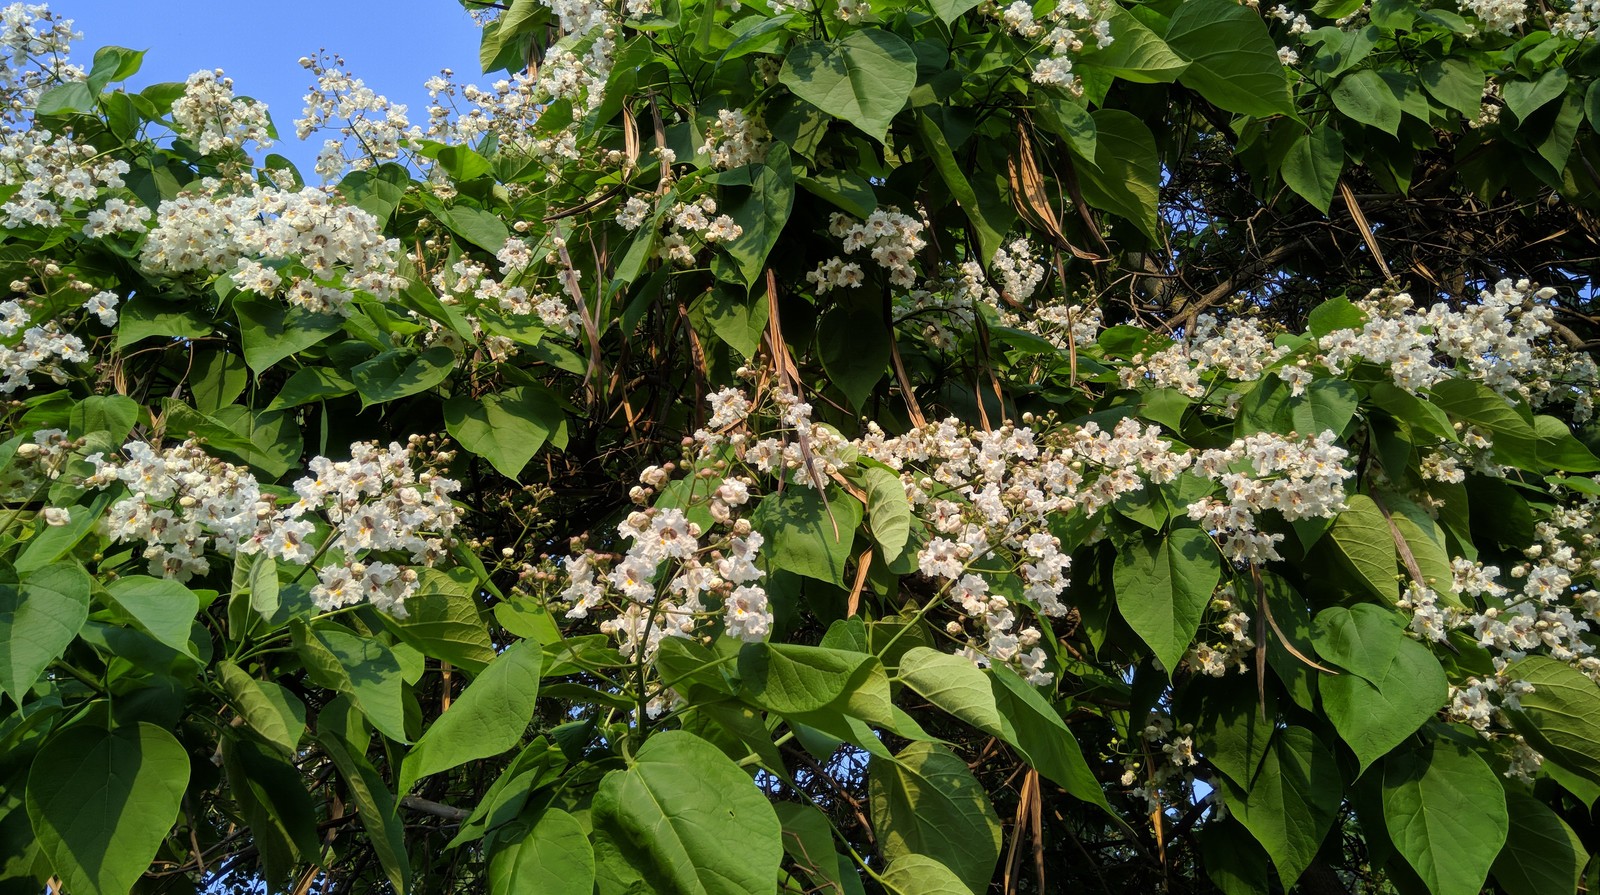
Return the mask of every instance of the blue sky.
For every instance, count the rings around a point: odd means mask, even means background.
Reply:
[[[426,93],[421,84],[444,67],[454,68],[458,81],[484,83],[478,64],[478,30],[456,0],[186,0],[50,0],[52,10],[73,19],[84,37],[75,47],[74,60],[87,66],[96,48],[109,44],[148,50],[143,69],[129,84],[136,89],[162,81],[182,81],[193,71],[220,67],[235,81],[236,92],[266,102],[283,139],[271,149],[293,160],[314,183],[310,170],[321,141],[315,137],[303,144],[294,139],[294,122],[303,107],[302,97],[313,78],[297,61],[323,48],[343,56],[352,75],[364,79],[370,88],[410,107],[413,121],[425,120]]]

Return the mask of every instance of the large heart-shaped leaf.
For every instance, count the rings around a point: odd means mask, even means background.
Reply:
[[[0,692],[7,693],[18,706],[48,664],[61,656],[77,635],[87,618],[90,599],[90,578],[79,564],[62,562],[45,566],[31,573],[19,584],[13,571],[7,567],[0,567]]]
[[[508,826],[505,833],[497,837],[497,844],[489,865],[489,890],[492,895],[513,895],[533,891],[550,895],[589,895],[594,891],[595,875],[594,852],[584,827],[569,813],[553,807],[542,811],[530,822],[517,822]]]
[[[853,124],[880,142],[884,139],[891,121],[904,106],[917,80],[916,55],[905,41],[886,29],[871,28],[855,31],[837,42],[811,41],[794,46],[787,54],[779,80],[798,96],[830,114]]]
[[[669,731],[650,737],[635,755],[630,767],[606,775],[595,795],[592,808],[599,889],[602,895],[627,892],[639,895],[735,895],[772,890],[782,856],[781,827],[771,805],[750,777],[712,744],[685,731]]]
[[[873,757],[869,771],[872,820],[882,851],[890,862],[914,855],[934,856],[971,890],[986,889],[1000,854],[1001,828],[986,791],[971,774],[965,762],[943,746],[932,743],[913,743],[891,761]]]
[[[1208,534],[1196,528],[1179,528],[1164,537],[1152,536],[1126,545],[1117,553],[1113,573],[1117,605],[1124,618],[1170,673],[1179,664],[1198,628],[1203,614],[1220,579],[1222,570],[1219,555]]]
[[[1497,775],[1480,756],[1457,742],[1439,739],[1409,752],[1390,757],[1383,765],[1383,812],[1385,824],[1396,849],[1435,895],[1476,895],[1483,886],[1489,870],[1508,835],[1509,821],[1505,797]]]
[[[539,682],[542,654],[537,642],[522,640],[507,648],[464,690],[460,696],[425,732],[405,758],[400,776],[399,791],[406,792],[417,779],[478,759],[496,755],[518,745],[532,718]]]
[[[1185,0],[1174,11],[1165,36],[1167,47],[1189,63],[1178,81],[1197,90],[1206,100],[1230,112],[1259,117],[1295,114],[1283,65],[1277,56],[1277,47],[1259,13],[1232,0]]]
[[[477,399],[463,396],[447,401],[444,409],[446,430],[468,450],[488,460],[499,472],[515,480],[528,462],[556,432],[565,430],[566,418],[558,402],[547,392],[537,386],[518,386]]]
[[[147,870],[176,818],[190,775],[189,756],[173,735],[151,723],[140,723],[111,730],[86,723],[70,727],[53,737],[38,754],[29,775],[26,794],[28,813],[43,851],[69,891],[86,895],[125,895]]]
[[[1309,730],[1291,726],[1276,733],[1261,768],[1248,790],[1225,779],[1223,789],[1229,808],[1270,855],[1286,888],[1290,888],[1316,855],[1340,807],[1343,787],[1334,754]]]

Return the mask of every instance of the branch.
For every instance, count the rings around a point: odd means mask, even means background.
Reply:
[[[466,820],[472,814],[466,810],[446,805],[416,796],[407,795],[401,798],[399,806],[415,811],[459,823]]]

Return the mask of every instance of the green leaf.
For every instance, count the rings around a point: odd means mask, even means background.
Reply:
[[[1346,298],[1338,297],[1322,301],[1311,310],[1308,316],[1308,331],[1311,335],[1320,337],[1342,329],[1361,329],[1366,321],[1366,314]]]
[[[1354,120],[1377,128],[1387,133],[1393,133],[1398,129],[1401,113],[1400,102],[1388,85],[1376,71],[1362,68],[1343,77],[1334,88],[1331,95],[1336,106],[1342,113]]]
[[[905,487],[895,473],[880,467],[869,467],[862,474],[863,485],[868,496],[867,515],[872,536],[879,549],[881,558],[887,564],[893,564],[902,556],[911,535],[912,514]]]
[[[1344,790],[1334,754],[1309,730],[1290,726],[1276,733],[1260,770],[1248,790],[1224,779],[1223,789],[1229,809],[1267,851],[1277,869],[1287,891],[1315,857],[1338,812]]]
[[[290,307],[280,302],[257,299],[240,298],[233,303],[240,327],[240,339],[247,364],[257,375],[282,360],[310,348],[343,327],[343,318],[333,314],[317,314],[298,307]]]
[[[1566,89],[1569,79],[1566,70],[1558,67],[1547,70],[1535,81],[1516,80],[1503,82],[1502,92],[1508,108],[1521,120],[1525,121],[1531,114],[1562,95]]]
[[[97,50],[93,57],[93,63],[87,78],[90,89],[97,94],[111,83],[125,80],[139,70],[146,51],[137,51],[123,47],[105,46]]]
[[[978,6],[981,0],[929,0],[930,9],[947,25],[952,24],[964,14]]]
[[[1536,797],[1508,788],[1506,795],[1509,823],[1505,845],[1493,862],[1491,872],[1498,885],[1509,895],[1547,895],[1578,892],[1588,858],[1587,850],[1582,841],[1564,820]]]
[[[71,520],[66,526],[44,526],[42,531],[37,531],[14,563],[16,571],[25,575],[54,562],[64,556],[86,536],[111,504],[117,493],[108,490],[100,493],[89,506],[75,505],[70,508]]]
[[[953,197],[972,223],[978,238],[980,256],[984,259],[992,259],[1004,236],[989,219],[961,165],[955,157],[949,140],[938,122],[925,110],[916,115],[917,126],[931,162]],[[845,345],[835,345],[836,350],[847,353],[850,349]]]
[[[1494,436],[1494,452],[1502,461],[1532,469],[1540,467],[1537,452],[1537,434],[1534,428],[1512,405],[1508,400],[1480,382],[1461,378],[1442,380],[1430,389],[1431,402],[1451,416],[1490,431]]]
[[[495,660],[496,652],[487,628],[481,617],[476,596],[479,591],[479,579],[466,569],[457,567],[446,569],[423,569],[415,593],[406,600],[407,618],[401,619],[383,615],[383,624],[401,640],[429,657],[448,661],[476,675]]]
[[[1428,63],[1420,68],[1418,73],[1425,90],[1443,104],[1459,112],[1466,118],[1475,118],[1480,112],[1486,78],[1482,70],[1473,63],[1461,58],[1449,57]]]
[[[1097,130],[1094,119],[1088,109],[1079,101],[1061,96],[1054,92],[1044,92],[1036,96],[1041,122],[1068,141],[1073,152],[1084,159],[1094,159],[1097,153]],[[1114,7],[1119,13],[1121,7]],[[987,257],[994,257],[992,252]]]
[[[222,348],[194,350],[188,383],[189,392],[193,405],[203,413],[214,413],[231,404],[242,394],[249,383],[249,371],[242,355]]]
[[[1337,20],[1348,16],[1363,6],[1362,0],[1318,0],[1311,10],[1315,15],[1332,20]]]
[[[1350,608],[1332,607],[1317,614],[1313,628],[1314,643],[1319,656],[1374,684],[1381,682],[1387,675],[1401,642],[1405,640],[1404,623],[1393,609],[1363,602]]]
[[[889,364],[891,335],[884,319],[883,304],[875,294],[841,296],[817,323],[818,353],[829,378],[845,395],[853,408],[863,410],[876,385],[884,376]]]
[[[400,165],[388,163],[369,170],[347,172],[339,182],[337,188],[352,204],[377,218],[380,223],[386,223],[403,199],[406,190],[411,184],[409,173]]]
[[[1206,873],[1223,895],[1253,895],[1273,891],[1270,857],[1236,820],[1223,818],[1210,820],[1199,833],[1199,843]]]
[[[309,403],[344,396],[355,392],[355,384],[341,372],[327,367],[307,367],[296,371],[286,382],[267,407],[268,410],[278,410],[296,407]]]
[[[515,824],[507,826],[507,833],[498,837],[488,868],[489,892],[493,895],[519,895],[535,891],[543,895],[592,895],[595,883],[595,855],[584,826],[570,814],[557,808],[551,807],[540,811],[535,819],[518,832]]]
[[[117,331],[117,347],[120,349],[146,338],[156,336],[174,339],[192,339],[209,335],[212,329],[209,319],[199,308],[181,301],[174,301],[147,295],[136,295],[120,307]]]
[[[1587,676],[1566,664],[1543,656],[1529,656],[1511,665],[1504,671],[1508,678],[1532,684],[1535,689],[1518,697],[1522,711],[1508,711],[1507,715],[1514,725],[1547,760],[1574,774],[1600,783],[1600,689]]]
[[[832,116],[850,122],[881,143],[894,117],[905,105],[917,81],[916,58],[909,44],[889,30],[871,28],[852,32],[838,42],[809,41],[790,48],[778,79],[795,94]]]
[[[798,179],[797,184],[809,192],[824,199],[855,217],[864,219],[877,209],[876,195],[870,182],[858,175],[835,171],[829,171]]]
[[[318,860],[321,853],[315,810],[300,771],[288,760],[245,738],[225,735],[221,740],[220,749],[228,784],[250,833],[251,839],[261,853],[264,875],[271,891],[287,891],[287,877],[297,862]]]
[[[0,567],[0,624],[0,692],[9,695],[18,707],[24,703],[24,697],[47,666],[62,655],[78,634],[87,618],[90,599],[90,578],[78,563],[63,562],[48,565],[28,574],[20,584],[10,567]]]
[[[43,92],[35,105],[34,112],[38,115],[52,115],[68,112],[87,112],[95,108],[95,93],[87,82],[67,82],[53,87]]]
[[[735,220],[742,229],[741,235],[724,246],[727,257],[737,263],[743,283],[747,288],[756,284],[763,274],[770,254],[776,246],[789,219],[794,200],[794,178],[788,148],[780,142],[770,145],[765,164],[750,166],[750,182],[748,192],[733,186],[724,201],[722,210]]]
[[[455,365],[455,355],[448,347],[436,346],[417,354],[408,350],[390,350],[351,368],[351,378],[365,406],[392,401],[428,390],[440,384],[449,376]]]
[[[812,487],[796,486],[765,496],[752,515],[752,522],[768,541],[767,560],[774,567],[842,586],[846,564],[850,560],[854,534],[861,521],[862,505],[857,501],[834,490],[825,503],[822,495]]]
[[[195,593],[176,581],[145,576],[129,576],[110,582],[105,589],[116,605],[129,615],[137,627],[167,646],[187,656],[196,657],[190,642],[192,628],[199,610],[199,599]]]
[[[769,302],[764,292],[753,295],[736,294],[736,290],[725,288],[711,288],[696,298],[690,307],[690,317],[697,330],[708,330],[748,360],[756,355],[768,322]]]
[[[335,625],[313,628],[296,619],[291,625],[295,645],[313,682],[348,695],[371,724],[391,740],[406,743],[401,667],[392,651],[378,640],[357,635]]]
[[[142,409],[138,403],[122,395],[92,395],[81,400],[73,407],[69,419],[69,432],[75,436],[83,436],[95,432],[106,432],[112,444],[121,445],[139,418]]]
[[[1117,553],[1113,568],[1116,603],[1124,618],[1171,674],[1188,649],[1222,574],[1220,557],[1208,534],[1197,528],[1179,528],[1164,537],[1152,535],[1126,545]]]
[[[1555,417],[1540,414],[1534,417],[1534,427],[1538,441],[1538,453],[1541,465],[1551,467],[1569,472],[1591,472],[1600,471],[1600,458],[1574,436],[1565,422]]]
[[[1220,771],[1242,787],[1251,785],[1269,749],[1273,730],[1270,718],[1275,717],[1273,699],[1270,695],[1264,718],[1260,711],[1256,688],[1236,679],[1215,680],[1196,678],[1186,686],[1184,700],[1187,717],[1193,717],[1195,742],[1202,754]]]
[[[882,878],[883,886],[893,895],[972,895],[973,890],[945,865],[931,856],[919,854],[902,854],[890,862]]]
[[[916,646],[902,657],[898,670],[900,680],[942,710],[985,733],[1002,739],[1020,752],[1043,776],[1067,789],[1074,797],[1107,808],[1103,791],[1084,758],[1076,740],[1059,715],[1036,689],[1008,670],[996,667],[985,673],[966,658]]]
[[[600,895],[629,892],[646,895],[739,895],[772,889],[782,856],[781,827],[770,803],[749,776],[711,744],[685,731],[669,731],[652,735],[638,751],[628,769],[607,773],[594,797],[592,813]]]
[[[1591,83],[1584,97],[1584,109],[1586,118],[1593,127],[1595,122],[1600,121],[1600,78]]]
[[[1284,159],[1282,173],[1285,183],[1324,214],[1328,213],[1339,176],[1342,172],[1345,155],[1342,139],[1336,129],[1325,125],[1319,125],[1293,143]]]
[[[190,433],[205,439],[210,450],[256,467],[273,479],[279,478],[299,462],[302,446],[300,431],[294,420],[281,411],[254,412],[242,405],[229,405],[212,414],[202,413],[176,399],[168,398],[162,404],[169,434]]]
[[[43,853],[68,890],[83,895],[125,895],[149,867],[176,818],[190,775],[189,756],[173,735],[153,724],[141,723],[111,730],[81,722],[54,735],[35,757],[26,789],[27,810]]]
[[[1177,53],[1157,34],[1119,5],[1112,5],[1103,13],[1115,38],[1110,46],[1083,53],[1074,63],[1089,69],[1102,71],[1117,78],[1138,83],[1167,83],[1178,79],[1189,66],[1189,62]]]
[[[409,888],[411,868],[405,845],[404,828],[397,814],[395,795],[389,791],[381,776],[366,759],[362,750],[353,750],[336,725],[328,723],[330,716],[337,716],[336,707],[342,696],[323,709],[319,717],[320,725],[317,740],[337,769],[347,788],[357,813],[388,880],[399,895],[403,895]]]
[[[754,22],[753,26],[743,31],[729,44],[718,59],[715,68],[719,68],[728,61],[766,50],[772,44],[780,40],[787,31],[785,26],[798,17],[793,12],[766,18],[756,16],[734,23],[733,30],[737,30],[737,26],[745,22]]]
[[[505,649],[432,724],[406,756],[399,779],[399,791],[409,791],[415,780],[479,759],[497,755],[518,745],[533,716],[538,689],[542,656],[539,644],[524,639]]]
[[[1423,400],[1388,381],[1376,383],[1370,390],[1369,397],[1372,402],[1409,425],[1437,436],[1459,442],[1459,436],[1445,412],[1434,404]],[[1354,328],[1360,328],[1359,322]]]
[[[519,386],[476,399],[464,396],[450,399],[444,406],[445,425],[449,434],[471,452],[485,458],[501,473],[514,480],[554,433],[565,429],[566,415],[552,395],[539,386]]]
[[[1341,554],[1355,569],[1358,579],[1370,592],[1391,604],[1398,600],[1399,582],[1397,575],[1398,556],[1388,522],[1371,498],[1359,493],[1346,498],[1347,508],[1336,517],[1328,535]]]
[[[1090,114],[1096,128],[1096,154],[1093,160],[1079,160],[1076,167],[1085,201],[1093,207],[1108,211],[1132,222],[1148,238],[1159,242],[1159,225],[1157,215],[1160,165],[1153,135],[1145,124],[1130,113],[1116,109],[1100,109]]]
[[[218,666],[219,675],[230,702],[251,728],[286,758],[293,759],[297,755],[299,741],[306,728],[306,710],[304,705],[293,693],[273,682],[256,680],[230,661],[221,661]]]
[[[890,715],[890,694],[888,681],[880,661],[870,654],[834,648],[760,642],[746,645],[739,654],[738,667],[746,695],[752,703],[765,710],[789,716],[806,716],[828,711],[851,711],[865,720],[884,722]]]
[[[489,211],[465,205],[458,205],[436,211],[440,220],[455,234],[470,243],[493,253],[498,252],[509,237],[507,226],[499,216]]]
[[[1185,0],[1173,14],[1165,36],[1166,43],[1176,55],[1189,62],[1178,81],[1198,91],[1206,100],[1227,111],[1262,118],[1280,114],[1294,116],[1294,110],[1283,65],[1278,58],[1276,45],[1260,15],[1248,7],[1226,0]]]
[[[1374,680],[1351,673],[1324,678],[1319,686],[1324,708],[1342,738],[1357,756],[1361,772],[1415,733],[1450,699],[1448,683],[1443,669],[1425,645],[1400,635],[1385,671]]]
[[[969,888],[974,891],[987,889],[1001,851],[1001,826],[984,788],[972,775],[964,761],[942,745],[931,743],[912,743],[891,761],[874,756],[868,770],[872,821],[883,856],[891,863],[911,855],[935,856]]]
[[[832,827],[827,817],[816,806],[785,801],[774,806],[783,828],[783,848],[797,868],[803,871],[818,887],[815,891],[828,895],[843,895],[839,856],[834,847]]]
[[[1318,379],[1309,384],[1304,395],[1291,397],[1289,401],[1290,419],[1295,430],[1303,434],[1320,434],[1330,431],[1337,435],[1342,435],[1353,419],[1359,405],[1360,395],[1353,385],[1341,379]]]
[[[1490,866],[1507,838],[1509,823],[1505,797],[1497,775],[1478,755],[1453,740],[1440,738],[1409,752],[1392,756],[1384,762],[1382,799],[1384,822],[1395,848],[1435,895],[1476,895],[1484,885]]]

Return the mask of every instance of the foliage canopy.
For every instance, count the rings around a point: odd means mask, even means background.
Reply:
[[[274,121],[218,71],[130,92],[143,53],[112,46],[70,63],[71,22],[22,3],[2,11],[7,122],[0,149],[0,504],[0,891],[143,892],[969,893],[1062,891],[1576,893],[1600,844],[1600,630],[1600,431],[1593,422],[1600,5],[1467,0],[1457,9],[1387,0],[1262,9],[1229,1],[865,0],[514,0],[480,7],[487,90],[437,77],[419,124],[325,56],[302,61],[316,81],[296,131],[328,140],[310,178],[270,151]]]

